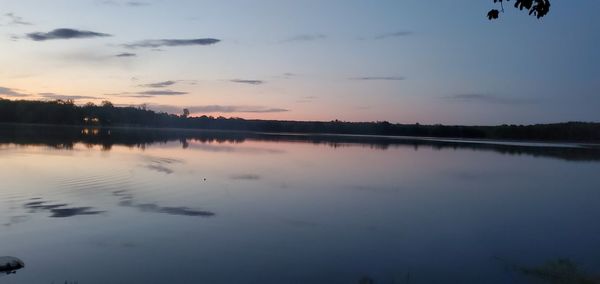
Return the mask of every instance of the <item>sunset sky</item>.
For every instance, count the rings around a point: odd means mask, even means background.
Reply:
[[[559,122],[564,121],[600,121],[600,20],[596,15],[600,9],[600,0],[553,0],[551,14],[540,20],[509,6],[499,20],[489,21],[485,16],[488,10],[497,7],[492,0],[429,1],[415,0],[368,1],[360,0],[247,1],[153,0],[128,1],[114,0],[0,0],[0,97],[11,99],[73,99],[79,104],[109,100],[118,105],[148,105],[151,109],[176,113],[187,107],[196,115],[204,114],[267,119],[373,121],[385,120],[403,123],[483,124]]]

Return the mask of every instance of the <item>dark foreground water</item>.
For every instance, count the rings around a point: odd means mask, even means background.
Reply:
[[[388,138],[382,137],[277,135],[216,132],[123,130],[1,126],[0,131],[0,256],[14,256],[24,260],[26,267],[15,274],[0,276],[0,283],[185,283],[594,283],[600,279],[600,150],[573,145],[509,144]]]

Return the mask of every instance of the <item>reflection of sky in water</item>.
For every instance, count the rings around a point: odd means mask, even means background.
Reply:
[[[535,265],[551,259],[570,258],[587,270],[600,272],[600,255],[592,249],[600,242],[600,225],[596,220],[600,213],[600,163],[591,161],[581,163],[532,155],[501,155],[493,151],[476,151],[467,148],[393,147],[384,150],[368,147],[332,147],[322,144],[249,140],[241,142],[188,141],[185,150],[179,140],[140,148],[115,145],[108,151],[76,143],[70,151],[42,146],[3,145],[0,154],[0,241],[3,245],[0,255],[15,255],[27,262],[26,268],[15,275],[2,277],[3,283],[62,283],[66,280],[93,283],[284,283],[292,280],[298,283],[356,283],[365,275],[388,282],[410,278],[410,283],[450,282],[459,283],[505,283],[523,280],[517,275],[506,273],[501,259],[520,264]]]

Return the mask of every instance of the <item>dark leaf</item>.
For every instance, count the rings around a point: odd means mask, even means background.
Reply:
[[[489,11],[487,15],[488,19],[490,20],[494,19],[498,19],[499,15],[499,11],[495,9],[493,9]]]

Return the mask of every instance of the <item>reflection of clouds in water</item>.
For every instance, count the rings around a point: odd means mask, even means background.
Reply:
[[[57,151],[39,152],[43,155],[63,155],[71,151],[82,150],[80,146],[101,146],[103,150],[110,150],[112,145],[120,145],[132,148],[144,149],[151,146],[162,148],[182,147],[212,152],[229,152],[255,154],[277,154],[286,152],[279,149],[248,147],[241,146],[246,142],[293,143],[309,143],[313,145],[325,145],[332,148],[347,147],[364,147],[377,150],[383,150],[409,147],[417,150],[421,148],[437,150],[455,150],[459,149],[483,151],[491,151],[506,155],[524,155],[538,157],[555,158],[570,161],[600,161],[600,148],[573,144],[541,143],[520,143],[501,141],[460,140],[413,137],[375,136],[364,135],[286,134],[192,130],[173,131],[169,130],[161,131],[154,129],[110,129],[102,130],[96,135],[82,135],[81,129],[68,127],[54,127],[38,126],[34,127],[12,126],[2,126],[0,130],[0,149],[15,149],[15,145],[40,147],[47,146]],[[180,143],[170,143],[176,141]],[[27,154],[36,154],[32,152]]]
[[[17,216],[11,216],[8,221],[7,223],[3,224],[3,225],[8,227],[14,225],[28,221],[31,217],[29,216],[24,215],[21,215]]]
[[[103,248],[113,247],[118,248],[134,248],[139,246],[136,243],[132,242],[124,241],[120,242],[116,241],[98,240],[100,241],[96,241],[92,242],[92,245]]]
[[[497,180],[501,180],[509,178],[513,179],[516,177],[526,177],[527,172],[519,171],[511,171],[503,170],[487,171],[480,169],[471,168],[467,171],[455,169],[450,169],[441,173],[446,176],[453,180],[469,181],[476,182]]]
[[[203,144],[189,144],[188,149],[194,149],[202,151],[213,152],[237,153],[256,154],[280,154],[285,153],[285,151],[277,149],[262,148],[250,147],[240,147],[225,145]]]
[[[146,168],[159,172],[167,174],[172,174],[174,171],[171,169],[163,165],[149,164],[151,165],[147,165]]]
[[[311,228],[319,226],[319,224],[314,222],[300,220],[290,219],[282,219],[282,222],[293,227],[300,228]]]
[[[262,178],[259,175],[255,174],[240,174],[238,175],[234,175],[230,176],[230,179],[235,180],[258,180]]]
[[[103,211],[95,211],[93,207],[68,207],[67,208],[68,204],[52,204],[47,201],[33,201],[23,204],[24,208],[29,209],[31,213],[47,211],[51,213],[49,217],[56,218],[63,218],[76,216],[83,215],[95,215],[105,212]]]
[[[368,192],[377,193],[395,193],[400,191],[401,189],[397,187],[384,187],[380,186],[360,185],[354,185],[349,188],[358,191]]]
[[[171,215],[189,216],[196,217],[211,217],[215,215],[215,213],[207,211],[193,209],[186,207],[166,207],[160,206],[154,203],[137,203],[134,198],[133,194],[129,193],[124,190],[113,192],[113,195],[119,197],[120,200],[119,205],[125,207],[129,207],[136,208],[143,212],[159,213]]]
[[[177,159],[168,158],[154,157],[150,157],[148,156],[144,158],[148,163],[145,167],[145,168],[159,172],[167,174],[171,174],[175,171],[168,165],[177,164],[182,164],[185,162],[184,161]]]

